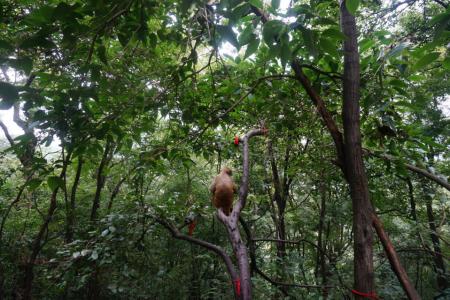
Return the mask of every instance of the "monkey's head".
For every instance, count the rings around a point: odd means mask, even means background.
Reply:
[[[224,173],[228,174],[230,177],[232,174],[232,170],[228,167],[224,167],[221,172]]]

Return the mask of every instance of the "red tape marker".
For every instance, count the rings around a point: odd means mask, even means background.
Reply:
[[[234,281],[237,297],[238,296],[239,298],[241,294],[241,283],[239,278]]]
[[[354,290],[351,290],[352,293],[356,295],[360,296],[374,300],[378,300],[379,299],[376,294],[375,292],[365,293],[363,293],[353,289]]]
[[[189,236],[192,236],[194,230],[196,226],[196,222],[195,220],[190,223],[188,229],[189,227],[189,233],[188,231]]]
[[[239,145],[239,137],[237,136],[235,136],[234,141],[234,143],[236,146]]]

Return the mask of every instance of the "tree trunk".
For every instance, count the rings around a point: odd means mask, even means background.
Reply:
[[[83,164],[83,160],[79,156],[78,161],[76,173],[72,187],[71,191],[70,202],[69,206],[67,210],[66,230],[65,237],[66,242],[70,242],[74,239],[73,238],[75,222],[76,195],[77,190],[79,183]]]
[[[430,238],[432,242],[433,246],[433,256],[435,267],[437,279],[437,286],[440,291],[445,290],[448,286],[448,282],[445,273],[445,264],[443,259],[441,250],[439,237],[437,231],[437,227],[435,221],[432,204],[433,199],[430,194],[431,190],[427,184],[423,182],[423,187],[424,197],[426,202],[426,206],[427,216],[430,232]]]
[[[40,252],[42,240],[50,222],[56,209],[56,203],[57,189],[52,193],[50,205],[48,210],[46,219],[41,226],[37,235],[33,241],[32,246],[32,252],[28,260],[23,267],[23,281],[21,284],[21,289],[19,299],[24,299],[26,300],[31,299],[32,286],[34,277],[34,267],[36,259]]]
[[[267,144],[268,148],[268,152],[270,160],[272,172],[272,179],[274,187],[274,192],[271,201],[276,204],[276,209],[274,209],[273,222],[274,220],[276,231],[276,237],[279,241],[276,242],[277,254],[277,263],[278,267],[277,270],[278,276],[277,281],[285,283],[287,275],[285,258],[286,256],[286,242],[285,244],[286,237],[285,214],[286,204],[289,194],[289,184],[287,178],[287,169],[289,161],[289,149],[287,146],[284,159],[284,170],[283,179],[280,178],[277,162],[273,151],[272,140],[269,140]],[[288,293],[288,286],[281,286],[280,289],[284,296]]]
[[[110,213],[113,205],[114,200],[120,191],[120,189],[122,185],[125,181],[127,178],[127,176],[124,176],[115,186],[112,193],[111,194],[108,204],[107,208],[107,212]]]
[[[371,220],[372,212],[372,207],[369,199],[368,182],[363,163],[362,146],[361,146],[359,93],[360,81],[360,74],[359,57],[357,41],[357,33],[355,17],[349,13],[345,5],[345,1],[341,1],[340,9],[341,13],[341,25],[342,31],[347,37],[344,43],[344,63],[343,86],[343,109],[342,109],[344,133],[344,169],[345,175],[350,187],[353,209],[354,254],[354,286],[357,292],[364,293],[374,293],[374,286],[373,251],[372,247],[373,237]],[[356,294],[355,299],[363,299],[365,298]]]
[[[87,299],[90,300],[96,300],[100,299],[100,288],[98,276],[99,275],[99,271],[98,267],[95,262],[94,269],[94,270],[88,283],[87,294]]]
[[[323,299],[328,299],[327,278],[326,258],[325,255],[326,247],[323,243],[323,236],[325,225],[326,203],[326,184],[322,180],[319,184],[320,194],[321,200],[319,221],[318,230],[317,245],[316,268],[315,273],[317,279],[320,273],[322,284],[324,287],[322,291],[322,295]]]
[[[251,286],[251,279],[250,272],[249,261],[247,253],[247,247],[242,241],[238,227],[237,222],[233,222],[233,226],[226,226],[233,248],[237,262],[240,276],[239,283],[235,283],[235,288],[236,290],[240,289],[240,293],[241,299],[246,300],[252,299]],[[239,284],[240,288],[237,287]]]
[[[96,190],[92,205],[90,220],[91,221],[95,221],[97,218],[98,210],[100,206],[100,200],[101,192],[104,186],[106,177],[103,173],[108,163],[108,159],[112,142],[108,140],[106,143],[104,151],[102,157],[101,161],[97,170],[96,183]]]
[[[50,199],[50,203],[44,223],[41,226],[38,233],[34,239],[31,246],[31,253],[27,261],[23,267],[23,281],[19,284],[20,288],[16,295],[19,299],[23,299],[27,300],[32,298],[32,288],[34,276],[34,266],[37,258],[42,248],[42,244],[45,234],[52,219],[57,206],[57,196],[59,188],[60,187],[56,187],[52,194]],[[72,154],[68,153],[64,161],[60,176],[61,180],[65,175],[67,168],[68,163]]]

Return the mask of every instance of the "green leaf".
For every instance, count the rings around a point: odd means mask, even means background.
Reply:
[[[256,36],[253,32],[253,27],[252,25],[248,25],[242,32],[239,37],[239,42],[240,46],[246,45],[247,44]]]
[[[347,10],[353,15],[355,15],[356,12],[360,3],[360,1],[358,0],[346,0],[345,3]]]
[[[62,188],[64,187],[64,183],[63,179],[57,176],[51,176],[47,178],[47,183],[49,187],[52,192],[56,190],[58,188]]]
[[[29,181],[28,181],[26,185],[28,186],[30,191],[33,191],[38,188],[41,183],[42,183],[42,180],[37,178],[34,178]]]
[[[184,0],[182,1],[181,2],[180,9],[182,14],[186,14],[187,12],[191,7],[194,3],[194,0]]]
[[[51,41],[40,35],[36,35],[22,41],[22,42],[19,46],[19,48],[24,49],[28,49],[37,47],[41,47],[45,49],[49,48],[53,48],[57,46]]]
[[[74,10],[75,6],[71,6],[64,2],[62,2],[58,4],[58,6],[54,9],[54,13],[53,15],[56,19],[64,22],[67,23],[73,22],[78,15],[74,12]]]
[[[248,14],[250,10],[250,6],[249,3],[245,2],[238,6],[233,9],[230,16],[230,20],[236,21],[240,19],[241,17],[246,15]]]
[[[2,100],[0,103],[0,110],[3,110],[11,108],[16,100],[20,97],[15,86],[5,82],[0,82],[0,97]]]
[[[319,44],[322,50],[323,50],[329,54],[334,57],[339,57],[339,53],[338,53],[336,44],[328,39],[324,38],[321,38],[319,42]]]
[[[450,56],[448,56],[444,59],[443,63],[443,67],[448,70],[450,70]]]
[[[263,5],[261,0],[249,0],[248,3],[249,3],[253,6],[260,9],[263,9]]]
[[[258,47],[259,47],[260,41],[255,34],[255,38],[248,43],[250,44],[248,44],[245,52],[244,59],[248,57],[257,51]]]
[[[105,64],[106,65],[108,64],[106,54],[106,49],[104,45],[101,45],[97,47],[97,54],[101,62]]]
[[[280,4],[280,0],[272,0],[271,3],[272,8],[274,9],[278,9]]]
[[[13,59],[12,58],[9,62],[10,66],[16,69],[21,70],[27,75],[31,72],[33,65],[33,60],[27,57],[23,57],[25,58]]]
[[[50,6],[43,6],[33,11],[27,16],[24,18],[24,22],[30,25],[37,26],[46,25],[52,22],[53,18],[54,8]]]
[[[286,28],[284,23],[282,21],[278,20],[270,20],[264,24],[263,32],[263,36],[264,40],[267,45],[273,45],[277,40],[284,30]]]
[[[280,56],[281,62],[283,66],[284,68],[291,59],[291,52],[289,48],[289,44],[288,41],[284,41],[281,43]]]
[[[9,53],[9,51],[13,51],[14,49],[14,48],[11,44],[4,40],[0,40],[0,49],[4,49],[8,51]]]
[[[413,70],[417,70],[421,69],[434,61],[439,57],[439,53],[437,52],[433,52],[429,53],[420,58],[417,63],[413,66]]]
[[[402,81],[398,79],[393,79],[389,81],[389,84],[396,87],[403,88],[407,88],[407,84]]]
[[[237,39],[236,35],[232,29],[232,27],[231,26],[217,25],[216,27],[217,31],[221,37],[231,43],[235,48],[239,49],[240,47],[239,43]]]
[[[305,45],[308,51],[311,56],[316,57],[317,55],[317,51],[316,44],[314,38],[314,33],[313,31],[302,26],[300,29],[301,30],[303,39],[305,43]]]
[[[328,37],[337,40],[341,40],[343,41],[347,39],[347,38],[339,29],[335,28],[329,28],[322,32],[322,36]]]
[[[374,46],[376,44],[375,40],[371,39],[365,39],[361,41],[359,46],[360,48],[360,53],[363,53]]]
[[[430,22],[430,25],[434,25],[438,23],[447,23],[445,22],[450,21],[450,12],[446,12],[437,15],[432,18]]]

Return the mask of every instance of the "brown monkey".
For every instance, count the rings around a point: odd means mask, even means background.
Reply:
[[[219,174],[215,177],[213,182],[211,185],[210,190],[213,195],[212,200],[213,205],[217,208],[222,208],[223,212],[228,216],[231,211],[233,203],[233,196],[237,191],[237,187],[234,182],[231,176],[233,171],[228,167],[224,167]]]

